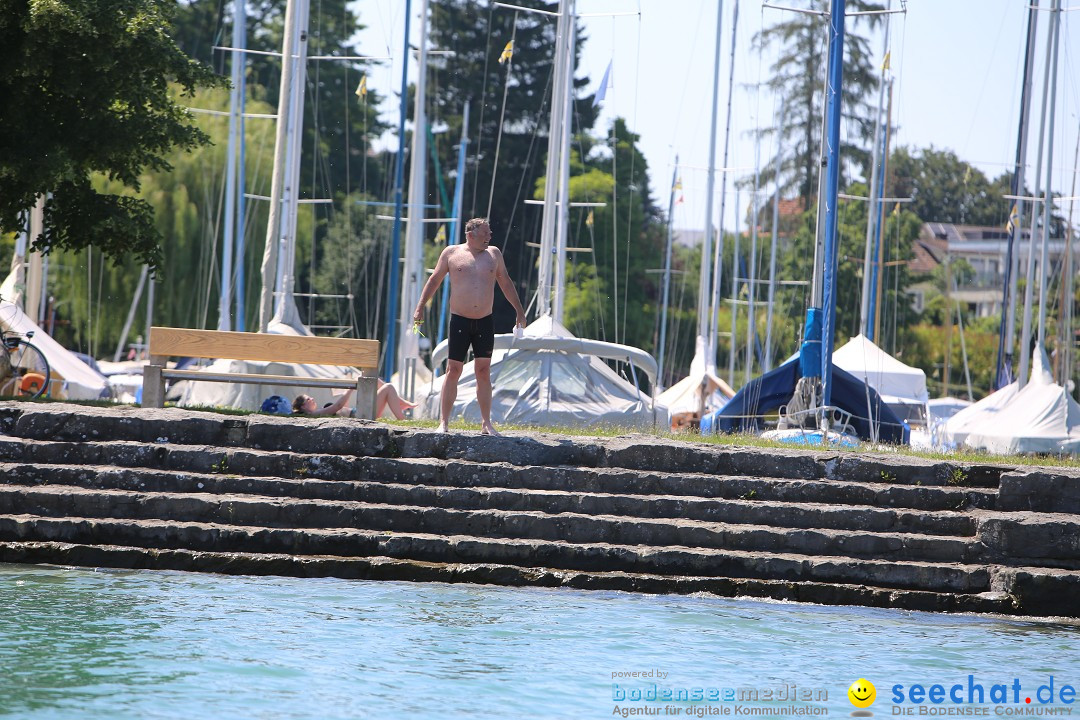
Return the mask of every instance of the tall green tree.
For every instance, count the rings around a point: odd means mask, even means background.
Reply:
[[[1010,192],[1011,174],[1006,173],[991,182],[981,170],[962,160],[951,150],[943,150],[932,147],[920,149],[901,147],[894,151],[889,161],[889,191],[899,197],[912,197],[909,209],[926,222],[955,223],[1004,227],[1012,202],[1002,197]]]
[[[954,223],[1005,228],[1013,202],[1004,196],[1011,194],[1012,173],[1007,171],[989,181],[984,173],[949,150],[941,150],[933,148],[915,149],[900,146],[889,160],[890,192],[897,196],[913,198],[910,210],[926,222]],[[1067,223],[1064,217],[1056,211],[1051,211],[1051,237],[1065,237]],[[1024,225],[1028,227],[1031,221],[1031,203],[1026,204]],[[1030,197],[1035,190],[1026,187],[1020,194]]]
[[[82,0],[70,2],[2,0],[0,8],[0,128],[0,232],[20,228],[24,213],[40,194],[51,193],[44,207],[44,233],[33,242],[41,250],[78,249],[94,246],[113,259],[132,255],[156,268],[161,263],[161,236],[154,224],[153,209],[145,199],[94,189],[90,175],[100,172],[125,187],[137,190],[144,170],[168,171],[167,155],[175,148],[192,149],[208,140],[170,93],[170,82],[176,82],[185,93],[224,82],[207,67],[187,57],[166,32],[174,7],[168,0]]]
[[[783,14],[783,19],[754,35],[754,45],[759,49],[773,49],[778,53],[770,69],[769,89],[786,99],[781,164],[781,189],[788,194],[794,189],[808,210],[816,201],[824,103],[823,85],[828,63],[828,3],[823,0],[811,0],[808,9],[823,12],[825,16],[791,12]],[[843,75],[842,114],[847,128],[841,149],[843,161],[841,185],[847,184],[844,178],[852,166],[862,168],[864,175],[868,166],[874,129],[873,110],[868,101],[878,86],[880,57],[871,49],[869,37],[859,32],[871,30],[880,23],[881,15],[849,15],[846,26]],[[883,11],[884,5],[866,0],[848,0],[847,7],[850,12]],[[763,164],[762,181],[771,182],[776,164],[774,159]],[[761,135],[773,135],[776,129],[762,129]]]

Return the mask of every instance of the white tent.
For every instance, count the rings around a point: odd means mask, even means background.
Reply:
[[[997,454],[1038,453],[1066,454],[1080,452],[1080,406],[1063,387],[1053,382],[1044,350],[1040,347],[1035,356],[1030,380],[1022,389],[1016,390],[1016,382],[991,395],[987,400],[1000,395],[993,403],[978,403],[953,417],[945,426],[949,441],[974,449]]]
[[[16,305],[0,299],[0,328],[6,331],[26,335],[33,332],[31,343],[43,353],[50,367],[50,383],[49,396],[54,398],[76,400],[95,400],[109,396],[109,385],[106,379],[48,335]]]
[[[667,419],[667,410],[621,377],[604,362],[603,358],[616,359],[626,363],[631,377],[646,378],[655,386],[657,367],[654,359],[642,350],[623,345],[577,338],[548,315],[531,323],[518,338],[511,334],[497,335],[491,369],[493,388],[492,417],[493,422],[537,426],[585,427],[599,425],[650,428]],[[459,381],[453,416],[472,422],[480,422],[473,362],[468,362]],[[438,419],[443,375],[428,386],[426,397],[419,398],[421,416]],[[432,364],[438,368],[447,356],[448,348],[445,340],[434,349]]]
[[[333,401],[341,391],[323,388],[218,382],[183,381],[177,385],[182,388],[178,403],[182,407],[199,406],[259,410],[264,400],[271,395],[282,395],[291,402],[296,395],[304,393],[313,397],[320,406]],[[216,360],[204,369],[208,372],[232,372],[318,378],[332,378],[355,377],[359,372],[354,368],[307,364],[232,360]],[[281,335],[311,335],[289,324],[275,320],[269,324],[267,333]]]
[[[689,424],[689,420],[697,415],[701,409],[704,394],[705,413],[718,409],[734,396],[735,392],[727,383],[706,368],[704,360],[705,355],[703,338],[698,337],[697,347],[688,376],[673,385],[658,395],[657,401],[668,408],[672,429],[683,428]]]
[[[923,370],[906,365],[882,350],[863,335],[859,334],[833,353],[833,363],[873,388],[887,405],[912,405],[925,406],[929,398],[926,386],[926,377]]]

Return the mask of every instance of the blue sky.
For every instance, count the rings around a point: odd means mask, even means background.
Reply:
[[[613,116],[623,116],[638,134],[650,168],[654,197],[664,205],[675,159],[678,153],[686,202],[676,209],[676,227],[704,227],[706,172],[718,0],[578,0],[578,14],[601,15],[582,18],[587,38],[576,76],[588,76],[594,91],[610,60],[615,68],[598,127],[607,128]],[[1026,0],[907,0],[907,13],[892,15],[891,68],[895,80],[894,120],[898,125],[893,144],[951,149],[993,178],[1014,160],[1026,22]],[[740,176],[752,173],[757,152],[749,131],[775,122],[777,99],[755,87],[767,81],[770,58],[751,49],[751,38],[757,31],[782,19],[784,11],[764,7],[761,0],[740,0],[729,165]],[[1063,195],[1071,195],[1080,112],[1080,58],[1080,14],[1062,12],[1052,187]],[[381,111],[396,126],[396,90],[399,86],[404,0],[357,0],[355,7],[367,28],[360,38],[364,53],[395,57],[373,72],[368,82],[386,98]],[[1040,14],[1028,168],[1029,185],[1033,187],[1049,12]],[[731,55],[732,12],[736,0],[723,0],[720,95],[720,137],[717,144],[717,165],[722,164],[724,115]],[[734,185],[729,179],[725,226],[731,229],[736,218]],[[884,54],[883,38],[878,32],[871,41],[875,54]],[[777,5],[808,7],[808,0],[772,0]],[[772,156],[773,147],[760,147],[762,163]],[[751,201],[745,191],[738,199],[742,209]],[[491,39],[501,47],[506,39]],[[414,14],[421,0],[413,0]],[[630,16],[602,16],[630,12]],[[392,134],[384,140],[395,145]]]

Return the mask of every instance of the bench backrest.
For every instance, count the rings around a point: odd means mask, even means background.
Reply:
[[[153,364],[163,364],[166,357],[188,357],[298,363],[355,367],[372,371],[378,366],[379,344],[378,340],[280,335],[272,334],[161,327],[152,327],[150,331],[149,353]]]

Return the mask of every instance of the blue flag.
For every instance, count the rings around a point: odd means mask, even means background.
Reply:
[[[600,85],[594,97],[593,106],[595,108],[604,100],[607,88],[610,83],[610,77],[612,69],[612,61],[609,61],[609,64],[604,74]]]

